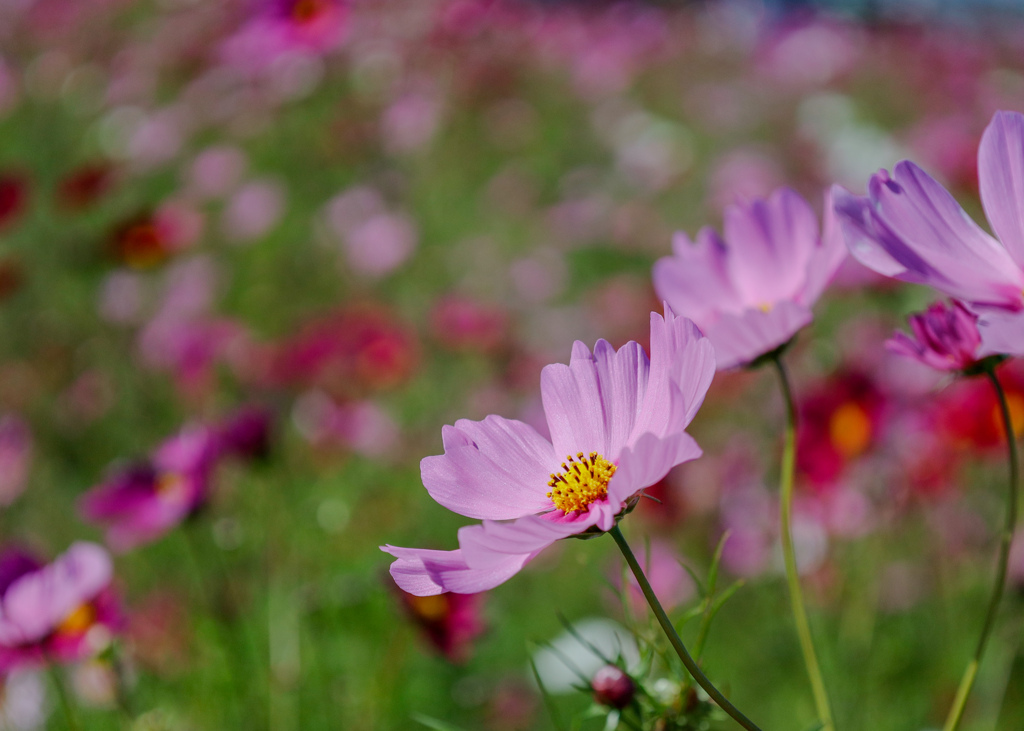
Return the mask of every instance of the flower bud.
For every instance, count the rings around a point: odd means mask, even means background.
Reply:
[[[633,701],[636,690],[636,685],[630,676],[617,666],[613,665],[605,665],[594,674],[591,684],[595,700],[600,704],[617,709],[622,709],[628,706]]]

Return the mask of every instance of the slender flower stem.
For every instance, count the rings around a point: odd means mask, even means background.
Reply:
[[[641,590],[673,647],[689,673],[717,704],[741,726],[749,731],[761,731],[758,727],[736,708],[711,682],[704,674],[689,653],[655,594],[641,567],[617,525],[609,531],[637,580]]]
[[[782,547],[792,610],[801,649],[810,681],[812,692],[822,731],[834,731],[831,707],[814,647],[808,618],[798,574],[791,527],[796,447],[797,412],[788,376],[780,354],[776,353],[772,359],[778,372],[781,387],[787,410],[787,421],[780,479],[780,526]]]
[[[81,727],[79,723],[71,701],[64,684],[57,666],[53,661],[47,658],[46,666],[68,726],[71,731],[80,731]]]
[[[1009,477],[1005,526],[1001,534],[995,582],[977,646],[963,676],[944,726],[944,731],[954,731],[958,726],[977,674],[978,669],[994,624],[1004,590],[1010,550],[1017,521],[1017,487],[1019,479],[1019,469],[1016,439],[1011,416],[1005,393],[994,371],[994,366],[989,366],[983,371],[992,384],[999,402],[1003,426],[1007,441]]]

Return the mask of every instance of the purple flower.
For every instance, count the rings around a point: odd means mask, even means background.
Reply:
[[[684,233],[678,233],[673,244],[674,255],[660,259],[653,269],[654,286],[660,298],[697,324],[713,343],[719,370],[746,364],[786,343],[797,331],[812,320],[811,308],[845,258],[842,241],[827,213],[831,207],[826,195],[826,218],[823,235],[819,236],[818,222],[810,206],[792,189],[780,188],[767,199],[725,209],[724,240],[709,226],[699,231],[695,245]]]
[[[28,553],[12,548],[0,552],[0,674],[22,667],[38,666],[50,661],[73,662],[98,651],[120,623],[120,614],[110,589],[112,577],[112,563],[107,551],[93,543],[77,542],[50,564],[44,565]],[[106,632],[93,632],[96,627],[106,628]]]
[[[421,597],[445,592],[476,593],[505,582],[553,541],[586,532],[610,530],[643,489],[659,481],[673,466],[700,456],[701,450],[684,430],[701,405],[715,371],[711,344],[688,319],[677,318],[666,305],[666,316],[651,313],[651,358],[633,341],[616,351],[607,341],[598,340],[593,352],[577,340],[569,364],[546,365],[541,376],[541,396],[552,440],[548,441],[527,424],[493,415],[480,422],[461,420],[441,430],[445,454],[425,458],[420,465],[426,491],[441,505],[466,516],[484,521],[458,530],[459,549],[446,551],[385,546],[381,549],[397,557],[390,572],[401,589]]]
[[[200,508],[207,495],[210,477],[215,460],[219,455],[220,439],[215,430],[200,425],[186,429],[166,441],[145,461],[118,470],[105,482],[87,492],[80,500],[79,509],[84,519],[107,526],[106,541],[115,551],[123,552],[157,539]]]
[[[898,331],[885,345],[891,352],[909,357],[938,370],[949,371],[961,371],[969,369],[979,361],[978,351],[982,341],[977,324],[978,317],[967,310],[961,303],[954,301],[950,307],[941,302],[932,303],[925,312],[911,315],[909,321],[913,336]]]
[[[998,353],[1024,355],[1024,115],[1011,112],[997,112],[984,132],[978,152],[978,172],[982,204],[998,240],[979,228],[940,184],[911,161],[898,162],[891,176],[883,169],[869,180],[867,197],[855,196],[839,187],[833,189],[836,215],[851,253],[864,264],[882,274],[908,282],[925,284],[961,301],[979,317],[978,326],[982,340],[979,357]]]

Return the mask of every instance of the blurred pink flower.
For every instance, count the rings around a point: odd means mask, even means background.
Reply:
[[[418,347],[412,331],[385,308],[370,304],[357,304],[308,322],[293,336],[275,345],[270,379],[278,385],[297,385],[322,389],[339,402],[361,397],[370,392],[393,388],[407,381],[416,369],[418,358]]]
[[[433,138],[441,122],[442,104],[435,94],[428,93],[424,90],[413,90],[400,95],[384,112],[381,122],[381,134],[385,148],[393,153],[407,153],[414,152],[428,145]]]
[[[231,193],[240,182],[247,168],[247,159],[244,152],[235,147],[221,145],[206,148],[195,157],[188,170],[186,177],[188,188],[199,199],[213,199],[222,198]]]
[[[398,445],[400,434],[398,426],[387,412],[374,402],[366,400],[339,404],[322,391],[315,391],[302,395],[295,403],[293,417],[299,431],[308,441],[318,446],[339,446],[368,457],[379,459],[389,455]]]
[[[783,184],[783,174],[780,164],[769,152],[756,149],[739,148],[725,154],[715,162],[710,175],[710,188],[709,197],[712,204],[717,210],[722,210],[730,205],[752,199],[765,197]]]
[[[810,206],[796,192],[784,187],[765,200],[757,200],[748,205],[734,205],[726,209],[724,242],[710,227],[700,230],[695,246],[684,233],[678,233],[673,243],[674,255],[657,260],[653,273],[654,285],[659,297],[687,317],[691,317],[713,343],[719,370],[745,365],[784,344],[813,319],[811,309],[846,256],[842,240],[831,221],[831,205],[827,197],[825,229],[819,236],[818,222]]]
[[[86,542],[77,542],[50,564],[44,565],[28,554],[16,548],[9,548],[0,553],[0,606],[4,607],[0,619],[0,675],[21,667],[40,667],[50,662],[69,663],[104,650],[112,634],[121,624],[120,613],[110,588],[113,572],[111,557],[101,546]]]
[[[221,226],[223,233],[229,240],[240,243],[249,242],[259,238],[269,232],[277,223],[285,211],[285,190],[281,184],[271,179],[259,179],[250,182],[238,189],[229,200],[222,215]]]
[[[218,272],[212,259],[206,256],[196,256],[179,262],[167,271],[161,301],[156,312],[138,333],[137,348],[142,361],[147,367],[172,373],[183,392],[194,394],[202,393],[214,374],[214,366],[221,362],[234,366],[250,341],[249,331],[242,323],[210,313],[216,295]]]
[[[485,630],[481,609],[485,594],[468,594],[446,593],[428,596],[418,596],[398,589],[402,604],[408,615],[434,647],[448,660],[456,663],[465,662],[470,656],[473,643]]]
[[[891,352],[912,358],[935,369],[945,371],[965,371],[976,365],[979,359],[978,352],[982,341],[977,325],[978,318],[957,301],[953,301],[951,306],[938,302],[931,304],[925,312],[911,315],[909,321],[913,336],[898,331],[885,345]]]
[[[348,232],[344,239],[346,257],[349,265],[357,274],[369,277],[380,277],[390,273],[402,265],[413,253],[418,242],[418,233],[411,219],[401,214],[385,213],[373,216]]]
[[[257,11],[241,28],[222,42],[221,57],[229,64],[250,73],[263,71],[283,55],[298,52],[318,54],[328,53],[338,48],[346,39],[349,30],[350,0],[259,0]]]
[[[605,341],[599,340],[593,353],[577,340],[569,365],[547,365],[541,376],[541,390],[552,439],[551,443],[524,423],[492,415],[479,422],[461,420],[441,432],[446,453],[421,461],[422,480],[432,498],[451,510],[485,522],[459,529],[459,550],[446,551],[385,546],[381,549],[397,557],[390,570],[400,589],[421,596],[446,592],[473,593],[491,588],[509,579],[545,548],[560,539],[586,532],[609,530],[640,491],[661,479],[673,466],[700,456],[700,449],[685,430],[701,404],[714,373],[712,347],[691,322],[666,310],[665,318],[651,313],[651,360],[634,341],[616,351]]]
[[[26,486],[32,461],[33,447],[32,434],[27,423],[17,415],[5,414],[0,419],[0,507],[8,506],[23,492]]]
[[[681,563],[682,558],[673,546],[665,541],[655,539],[650,541],[649,550],[645,549],[637,551],[637,557],[652,587],[667,612],[693,598],[696,588],[692,578]],[[631,611],[636,615],[642,615],[646,613],[648,605],[634,576],[629,575],[627,588]]]
[[[434,305],[430,314],[431,329],[435,338],[445,346],[454,350],[475,351],[489,353],[499,350],[507,341],[509,334],[509,317],[507,312],[499,306],[478,301],[469,297],[457,295],[447,295],[440,298]]]
[[[888,399],[870,375],[856,371],[838,371],[826,380],[815,385],[801,398],[799,406],[800,416],[797,441],[797,469],[809,482],[813,490],[822,492],[834,488],[850,463],[866,454],[880,439],[888,414]]]
[[[104,482],[85,493],[79,501],[79,510],[84,520],[106,526],[106,540],[114,551],[124,552],[158,539],[200,508],[207,498],[212,470],[219,454],[220,442],[216,430],[203,426],[191,426],[159,445],[149,458],[144,461],[115,470]]]

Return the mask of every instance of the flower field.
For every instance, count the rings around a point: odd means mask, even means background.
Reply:
[[[1024,426],[1024,242],[1024,12],[1013,3],[542,2],[538,0],[0,0],[0,730],[662,731],[973,731],[1024,728],[1024,532],[1017,539],[1018,441]]]

